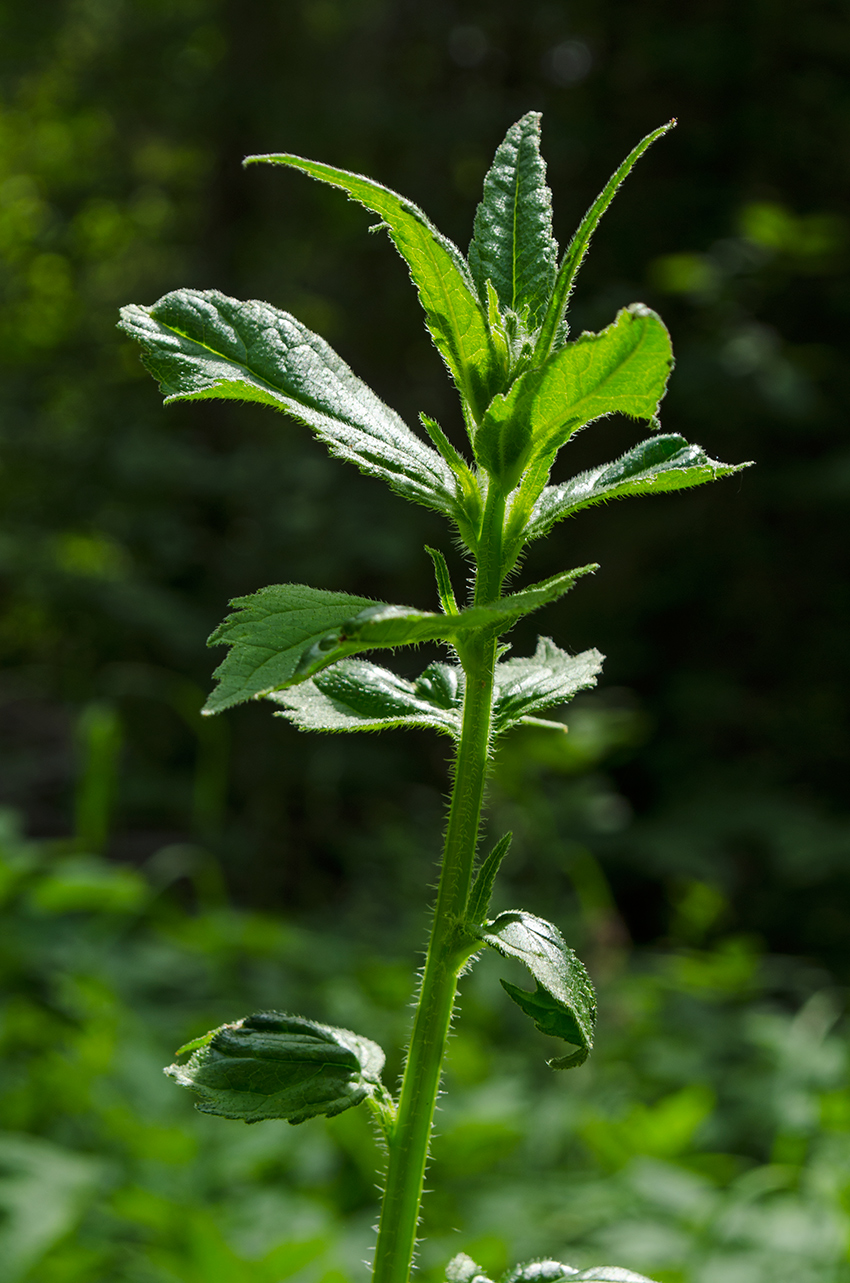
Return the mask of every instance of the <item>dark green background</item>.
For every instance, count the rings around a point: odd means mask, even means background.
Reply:
[[[427,606],[434,596],[423,540],[452,550],[440,523],[325,455],[303,428],[259,407],[201,405],[164,410],[133,349],[113,330],[117,307],[185,284],[270,300],[317,328],[411,423],[425,409],[458,435],[458,413],[401,262],[361,209],[291,173],[239,168],[243,154],[286,149],[366,172],[415,199],[465,249],[483,172],[506,127],[528,109],[540,109],[560,242],[636,139],[674,114],[680,126],[642,161],[601,227],[575,297],[574,327],[599,328],[636,297],[660,309],[671,330],[678,359],[663,422],[727,462],[756,459],[757,469],[691,495],[629,502],[582,514],[528,556],[530,579],[593,559],[603,568],[538,623],[572,650],[594,644],[607,654],[605,707],[632,710],[633,735],[608,760],[593,806],[563,805],[549,776],[556,836],[585,843],[601,862],[628,930],[639,944],[668,937],[673,904],[694,879],[716,888],[728,902],[722,926],[848,973],[847,519],[850,461],[846,440],[847,221],[850,26],[846,3],[756,0],[450,4],[373,0],[225,3],[203,0],[32,2],[2,6],[0,454],[3,703],[0,715],[3,796],[41,837],[70,832],[80,710],[100,699],[118,708],[124,739],[109,855],[139,865],[165,844],[199,838],[218,859],[238,903],[354,918],[389,929],[429,869],[439,838],[446,773],[443,749],[424,734],[326,741],[302,737],[257,705],[200,730],[196,712],[216,658],[203,644],[231,597],[285,579]],[[573,895],[555,843],[515,867],[528,903]],[[613,457],[635,439],[634,425],[611,421],[586,432],[559,466],[570,471]],[[534,643],[530,626],[515,639],[521,651]]]

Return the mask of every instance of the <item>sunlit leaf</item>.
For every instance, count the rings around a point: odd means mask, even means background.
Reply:
[[[407,263],[423,307],[430,332],[476,422],[505,377],[468,267],[458,247],[436,229],[424,213],[412,202],[367,177],[293,155],[271,154],[248,157],[245,163],[272,163],[296,168],[318,180],[345,190],[352,199],[379,215],[394,244]]]
[[[502,984],[508,994],[532,1019],[541,1032],[575,1045],[579,1050],[569,1055],[548,1061],[552,1068],[565,1069],[583,1064],[592,1048],[596,1009],[594,989],[585,967],[554,925],[523,910],[511,910],[480,926],[473,934],[506,957],[513,957],[524,963],[537,983],[536,991],[529,992],[503,980]]]
[[[471,607],[456,614],[440,614],[403,606],[389,605],[299,585],[274,585],[232,602],[236,608],[209,638],[209,645],[226,644],[232,649],[215,673],[219,686],[208,698],[204,711],[210,714],[303,681],[352,654],[369,650],[419,644],[425,641],[444,641],[460,647],[466,634],[488,627],[504,633],[520,618],[568,592],[579,577],[596,569],[593,565],[562,573],[486,606]]]
[[[534,506],[524,537],[529,540],[544,537],[556,522],[588,506],[612,499],[635,495],[669,492],[688,488],[734,474],[752,465],[748,462],[735,465],[724,464],[710,458],[700,446],[690,444],[681,436],[671,434],[654,437],[639,444],[614,462],[584,472],[560,484],[543,490]]]
[[[530,716],[553,706],[567,702],[580,690],[593,686],[601,669],[603,658],[598,651],[591,649],[574,657],[558,648],[550,638],[540,637],[534,656],[527,658],[513,658],[498,663],[495,674],[494,711],[494,731],[501,732]]]
[[[538,361],[546,358],[553,346],[565,337],[562,324],[578,271],[587,252],[591,238],[600,220],[635,163],[652,144],[677,124],[673,119],[644,137],[621,164],[586,213],[569,244],[559,269],[554,289],[541,328],[536,347],[535,356]]]
[[[552,214],[551,193],[546,182],[546,167],[540,155],[540,112],[529,112],[509,129],[485,178],[483,195],[475,216],[474,234],[469,251],[469,264],[482,300],[486,302],[486,280],[492,281],[502,308],[522,314],[527,310],[528,328],[536,327],[549,300],[555,280],[557,253],[557,244],[552,234]]]
[[[507,394],[495,397],[475,437],[476,459],[507,491],[513,489],[525,467],[535,459],[550,459],[578,429],[599,418],[616,412],[633,418],[655,420],[672,365],[672,350],[668,332],[658,315],[640,303],[621,310],[612,324],[599,333],[586,333],[551,355],[544,365],[521,374]]]
[[[493,849],[481,863],[470,891],[467,913],[468,922],[478,926],[486,919],[495,882],[501,864],[508,852],[512,841],[512,833],[508,832],[496,844]]]
[[[349,1031],[322,1025],[304,1018],[276,1012],[262,1012],[219,1028],[194,1052],[186,1065],[172,1064],[165,1073],[200,1096],[195,1106],[203,1112],[251,1123],[276,1118],[296,1124],[319,1115],[333,1116],[359,1103],[379,1089],[385,1053],[375,1043]]]
[[[453,517],[457,514],[454,474],[439,454],[422,440],[358,378],[326,342],[291,315],[259,301],[240,302],[215,291],[182,289],[164,296],[150,308],[132,305],[122,309],[121,328],[142,346],[145,365],[158,382],[167,402],[213,398],[260,402],[286,412],[309,426],[334,454],[353,463],[365,473],[381,478],[402,496]]]

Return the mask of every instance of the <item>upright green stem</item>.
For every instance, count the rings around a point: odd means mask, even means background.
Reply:
[[[465,645],[463,656],[466,684],[461,735],[457,753],[442,868],[430,942],[414,1019],[395,1127],[389,1143],[388,1167],[373,1269],[373,1283],[407,1283],[413,1259],[434,1113],[457,988],[457,975],[464,959],[458,948],[458,928],[463,920],[468,899],[481,813],[490,743],[492,699],[497,640],[492,633],[485,630]],[[501,548],[505,498],[493,489],[487,499],[476,576],[475,603],[497,600],[501,589]]]

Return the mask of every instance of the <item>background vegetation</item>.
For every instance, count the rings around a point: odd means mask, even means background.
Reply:
[[[239,170],[243,154],[288,149],[371,174],[415,199],[464,246],[486,164],[509,123],[539,108],[562,243],[614,166],[643,133],[675,114],[680,127],[643,161],[604,223],[576,294],[575,325],[597,329],[635,297],[660,308],[679,357],[663,421],[720,458],[759,464],[722,488],[584,513],[528,559],[533,579],[594,559],[603,566],[541,625],[573,650],[594,644],[609,655],[604,686],[575,709],[568,746],[529,730],[502,750],[493,791],[493,828],[517,830],[510,895],[564,924],[593,960],[606,1014],[599,1055],[569,1082],[551,1077],[483,964],[468,983],[434,1174],[424,1269],[463,1248],[493,1269],[541,1251],[582,1262],[619,1256],[669,1282],[847,1280],[850,1107],[841,1010],[850,964],[847,498],[848,152],[850,29],[840,0],[641,0],[413,4],[403,0],[33,0],[0,6],[0,578],[0,793],[9,815],[0,864],[3,1065],[0,1069],[0,1248],[16,1279],[73,1283],[356,1278],[370,1239],[376,1159],[364,1120],[246,1129],[199,1117],[157,1071],[186,1036],[257,1006],[283,1006],[361,1029],[398,1054],[443,812],[444,748],[424,734],[309,740],[256,706],[205,722],[197,715],[215,658],[203,645],[229,597],[284,579],[427,606],[434,590],[422,543],[439,538],[431,519],[325,455],[304,430],[257,406],[162,406],[133,349],[113,330],[117,307],[185,284],[270,299],[318,330],[412,423],[421,408],[459,430],[441,363],[426,339],[404,268],[361,211],[292,174]],[[610,459],[634,439],[629,425],[612,421],[574,444],[571,469]]]

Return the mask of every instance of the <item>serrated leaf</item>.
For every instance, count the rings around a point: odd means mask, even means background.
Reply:
[[[350,655],[370,650],[441,640],[460,647],[466,634],[489,627],[503,633],[520,618],[568,592],[579,577],[598,568],[593,565],[562,573],[491,604],[472,607],[451,616],[418,610],[412,607],[391,605],[298,585],[275,585],[230,603],[238,608],[211,635],[208,645],[225,644],[233,648],[214,674],[221,685],[209,696],[203,712],[218,713],[228,707],[304,681]]]
[[[523,910],[510,910],[474,930],[476,937],[506,957],[517,958],[527,967],[537,984],[535,992],[531,993],[505,981],[501,982],[507,993],[533,1020],[537,1028],[545,1034],[563,1039],[579,1048],[575,1053],[548,1062],[552,1068],[564,1069],[580,1065],[587,1057],[592,1046],[596,1012],[594,989],[585,967],[554,925]]]
[[[540,112],[529,112],[509,129],[485,178],[483,196],[475,214],[474,234],[469,250],[469,262],[482,302],[486,302],[486,280],[492,282],[502,309],[510,309],[521,315],[527,310],[527,327],[536,328],[549,300],[556,276],[557,244],[552,234],[552,212],[551,193],[546,182],[546,168],[540,154]]]
[[[245,163],[271,163],[298,169],[313,178],[345,190],[352,199],[379,215],[398,251],[406,261],[425,312],[428,329],[476,423],[494,394],[506,375],[498,357],[467,265],[458,247],[439,232],[416,204],[365,176],[289,154],[270,154],[247,157]]]
[[[513,658],[500,663],[496,666],[494,696],[494,732],[500,733],[529,717],[550,707],[568,702],[578,691],[593,686],[602,667],[603,657],[596,649],[573,656],[558,648],[550,638],[540,636],[534,656],[527,658]]]
[[[728,465],[709,458],[701,446],[689,444],[682,436],[667,434],[646,440],[627,452],[618,460],[584,472],[556,486],[544,488],[535,504],[525,534],[527,541],[545,536],[555,523],[588,506],[626,496],[668,492],[688,488],[731,475],[751,466],[750,462]]]
[[[186,1065],[172,1064],[165,1073],[200,1096],[196,1106],[200,1111],[251,1123],[269,1119],[284,1119],[295,1125],[317,1115],[333,1116],[357,1104],[378,1091],[385,1055],[378,1045],[350,1031],[322,1025],[304,1018],[277,1012],[262,1012],[214,1030],[207,1044],[194,1051]]]
[[[586,333],[551,355],[542,366],[520,375],[507,394],[495,397],[475,437],[475,453],[480,464],[495,478],[506,493],[515,486],[523,470],[537,459],[551,459],[576,431],[601,417],[617,412],[636,419],[655,419],[673,363],[672,349],[668,332],[658,315],[640,303],[621,310],[612,324],[599,333]]]
[[[362,610],[375,605],[372,600],[295,584],[269,586],[249,596],[234,599],[230,604],[238,609],[211,634],[208,645],[226,644],[232,648],[214,674],[219,684],[209,697],[204,708],[205,713],[216,713],[243,701],[260,697],[292,681],[305,652],[318,645],[329,631]]]
[[[579,269],[587,252],[593,233],[618,190],[636,162],[651,145],[677,124],[673,119],[643,138],[620,165],[586,213],[569,244],[558,272],[555,285],[542,323],[535,350],[535,359],[543,361],[555,345],[566,338],[563,320]]]
[[[436,663],[430,665],[416,681],[409,681],[378,665],[359,660],[345,660],[319,673],[315,677],[284,691],[273,692],[268,698],[283,706],[279,715],[287,718],[303,730],[339,732],[428,727],[456,738],[460,736],[463,693],[463,670],[455,666]]]
[[[454,474],[437,452],[424,442],[359,378],[324,340],[286,312],[257,301],[241,302],[214,291],[182,289],[164,296],[150,308],[132,305],[122,309],[120,328],[142,345],[145,365],[158,382],[167,402],[213,398],[257,401],[283,411],[308,425],[336,456],[350,461],[368,475],[380,477],[402,496],[455,518],[458,514]]]

